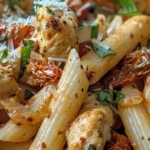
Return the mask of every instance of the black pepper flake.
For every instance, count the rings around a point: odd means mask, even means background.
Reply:
[[[84,92],[84,89],[82,87],[81,91]]]
[[[61,31],[61,28],[60,28],[58,23],[56,19],[53,17],[51,20],[51,22],[53,29],[60,31]]]
[[[46,23],[45,28],[46,29],[50,28],[49,27],[49,23]]]
[[[66,25],[68,23],[66,21],[62,21],[64,22],[62,23]]]
[[[150,137],[149,136],[148,141],[150,141]]]
[[[144,136],[142,136],[141,139],[144,140]]]

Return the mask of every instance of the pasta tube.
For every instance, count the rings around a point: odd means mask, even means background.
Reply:
[[[55,90],[55,88],[53,86],[49,85],[44,87],[39,91],[39,92],[30,99],[28,101],[28,105],[25,106],[21,104],[15,99],[17,97],[13,97],[6,99],[0,101],[0,105],[1,103],[2,105],[7,112],[9,116],[16,124],[20,124],[20,123],[24,124],[28,124],[32,125],[36,124],[40,122],[42,122],[43,118],[48,116],[50,115],[50,111],[48,107],[52,96],[52,94]]]
[[[116,16],[109,25],[107,31],[107,35],[109,35],[117,31],[118,28],[123,24],[123,20],[121,16]]]
[[[133,50],[139,42],[150,35],[149,25],[150,23],[150,18],[147,16],[136,16],[126,21],[115,33],[108,36],[102,43],[106,44],[107,45],[116,52],[116,55],[111,55],[107,56],[104,58],[99,57],[93,50],[89,51],[87,54],[82,57],[82,64],[84,68],[87,72],[92,73],[92,76],[90,80],[90,84],[94,84],[113,67],[129,52]]]
[[[37,132],[41,123],[41,122],[45,116],[48,116],[49,114],[49,108],[47,108],[50,102],[52,96],[52,92],[54,91],[53,87],[50,85],[48,86],[46,86],[29,100],[28,106],[30,109],[30,111],[24,111],[22,108],[18,108],[18,110],[16,106],[16,113],[12,114],[13,119],[14,121],[11,120],[7,122],[4,126],[0,128],[0,141],[17,142],[22,142],[30,140]],[[36,118],[31,118],[33,117],[32,113],[33,111],[36,115]],[[17,111],[20,109],[20,110],[19,114]],[[37,121],[37,116],[39,117]],[[22,116],[17,116],[17,115],[21,115]],[[17,123],[13,122],[16,121]],[[22,117],[23,114],[23,119]],[[48,115],[47,114],[48,112]]]
[[[75,49],[73,49],[70,54],[66,65],[61,78],[58,84],[56,92],[55,92],[49,107],[50,107],[52,113],[50,118],[45,118],[36,137],[33,142],[29,150],[41,150],[44,146],[46,149],[61,150],[62,150],[65,143],[65,133],[68,128],[70,124],[75,118],[80,108],[87,93],[87,91],[89,83],[87,79],[84,71],[81,65],[81,63],[78,55]]]
[[[31,139],[30,141],[22,143],[18,143],[6,142],[0,142],[0,149],[3,150],[28,150],[30,145],[31,145],[32,141]]]
[[[126,97],[122,100],[125,102],[131,103],[134,105],[129,105],[129,107],[122,107],[119,102],[119,112],[125,128],[125,131],[134,149],[135,150],[146,150],[150,149],[150,120],[148,114],[145,109],[143,103],[133,103],[134,99],[138,99],[139,96],[140,98],[140,93],[135,93],[130,87],[130,98],[127,96],[129,96],[129,92],[127,87],[123,87],[123,89],[121,90],[125,95]],[[133,91],[133,93],[132,95],[131,93]],[[127,89],[127,93],[126,91]]]
[[[148,75],[147,75],[146,79],[143,93],[144,93],[145,100],[150,103],[150,74]]]
[[[23,142],[27,141],[33,137],[36,133],[39,127],[40,127],[40,123],[35,125],[30,125],[16,124],[11,120],[7,122],[4,126],[0,128],[0,141],[18,142]]]

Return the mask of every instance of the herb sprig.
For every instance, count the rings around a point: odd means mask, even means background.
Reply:
[[[123,99],[125,96],[125,95],[120,92],[116,90],[108,89],[105,89],[97,91],[92,91],[92,93],[96,95],[96,97],[97,101],[101,104],[110,106],[112,109],[116,111],[117,109],[116,107],[119,101]]]
[[[95,51],[99,56],[103,58],[109,55],[115,54],[117,53],[113,50],[109,48],[108,49],[103,46],[97,45],[98,44],[93,44],[93,47]]]
[[[22,76],[27,64],[29,63],[30,55],[35,42],[33,40],[25,39],[24,40],[24,45],[25,45],[22,49],[21,55],[21,59],[20,74],[20,78]]]
[[[120,15],[127,16],[132,16],[140,14],[139,13],[137,9],[135,4],[134,4],[133,0],[115,0],[116,3],[121,7],[121,11],[119,13]]]

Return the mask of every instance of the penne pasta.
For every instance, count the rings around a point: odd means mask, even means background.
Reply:
[[[123,87],[121,91],[125,94],[125,98],[121,101],[119,103],[119,113],[121,118],[123,122],[124,128],[125,126],[125,131],[134,149],[135,150],[146,150],[150,149],[150,127],[150,119],[148,113],[147,113],[143,104],[139,99],[141,99],[141,93],[134,90],[137,88],[130,86],[132,85],[128,85],[128,86]],[[137,99],[137,103],[135,103],[136,101]],[[131,105],[127,105],[127,103],[129,104]]]
[[[32,141],[31,139],[30,141],[22,143],[18,143],[6,142],[0,142],[0,149],[3,150],[28,150],[30,145],[31,145]]]
[[[143,93],[146,101],[150,103],[150,74],[148,75],[147,76],[145,82],[144,89]]]
[[[66,65],[61,78],[58,84],[56,92],[55,92],[49,107],[50,107],[52,113],[51,114],[50,118],[45,118],[40,128],[38,133],[31,146],[28,150],[41,150],[43,146],[47,149],[60,150],[62,149],[65,143],[65,133],[68,128],[70,124],[75,118],[80,108],[87,93],[88,85],[89,84],[83,69],[82,68],[80,60],[78,55],[75,49],[73,49],[70,54]]]
[[[122,120],[125,127],[125,131],[131,143],[134,148],[134,150],[146,150],[150,149],[150,141],[149,143],[150,137],[150,120],[148,115],[142,103],[141,103],[134,106],[127,108],[125,108],[119,107],[119,112]]]
[[[122,59],[126,54],[134,49],[141,40],[149,36],[150,36],[149,26],[150,22],[150,18],[146,16],[137,16],[128,20],[113,34],[112,34],[105,39],[102,43],[107,45],[117,53],[114,55],[110,55],[104,58],[102,58],[96,54],[93,50],[89,51],[86,55],[83,56],[81,60],[83,65],[84,69],[92,75],[90,79],[90,84],[94,84],[96,82],[104,75]]]
[[[25,106],[23,105],[18,101],[17,101],[16,97],[13,97],[6,99],[1,100],[0,103],[7,112],[9,116],[16,124],[20,124],[20,123],[24,124],[28,124],[33,125],[42,122],[43,118],[49,116],[50,114],[50,110],[48,107],[49,104],[51,100],[52,94],[55,90],[54,86],[49,85],[44,87],[39,92],[30,99],[29,99],[27,104],[29,104]]]
[[[117,31],[119,27],[123,24],[123,18],[120,16],[114,16],[116,17],[112,20],[107,29],[107,35],[110,36],[108,35],[112,34]]]
[[[5,124],[5,125],[0,128],[0,141],[16,142],[24,142],[29,140],[35,135],[38,130],[39,126],[40,128],[40,123],[35,125],[28,125],[18,124],[18,125],[11,120],[9,121]]]
[[[13,106],[9,106],[10,104],[7,105],[7,102],[6,105],[4,100],[4,104],[6,108],[6,109],[10,110],[14,107],[18,108],[13,110],[17,110],[12,112],[10,112],[10,117],[12,117],[12,120],[9,120],[5,125],[0,128],[0,141],[17,142],[22,142],[30,140],[37,132],[42,121],[44,117],[46,117],[50,115],[50,111],[48,107],[49,104],[52,96],[52,92],[54,92],[54,87],[50,85],[48,86],[46,86],[29,100],[28,105],[28,107],[24,107],[20,104],[16,105],[11,104]],[[6,107],[11,107],[9,109]]]

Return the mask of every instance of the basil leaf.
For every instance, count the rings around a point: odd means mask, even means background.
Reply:
[[[2,63],[5,63],[8,56],[8,52],[9,50],[7,48],[3,50],[3,56],[2,54],[1,59]]]
[[[136,7],[133,1],[131,0],[115,0],[116,3],[119,4],[122,9],[122,11],[121,15],[128,16],[133,16],[139,14],[139,12],[138,12]]]
[[[30,91],[26,89],[24,92],[24,99],[27,100],[31,98],[31,97],[35,95]]]
[[[2,41],[6,39],[6,35],[2,36],[0,36],[0,41]]]
[[[33,41],[34,40],[24,39],[24,44],[27,46],[31,46],[32,48],[35,42]]]
[[[88,148],[88,150],[96,150],[96,146],[92,144],[90,144]]]
[[[99,45],[95,44],[93,44],[93,47],[95,51],[99,56],[103,58],[109,55],[115,54],[117,53],[113,50],[109,48],[110,49],[107,49]]]
[[[125,95],[120,92],[116,90],[106,89],[102,89],[104,90],[96,91],[92,91],[92,93],[96,95],[97,101],[101,104],[105,105],[109,105],[111,108],[112,106],[115,107],[117,103],[125,97]]]
[[[98,34],[98,30],[99,24],[98,23],[95,23],[87,25],[92,28],[91,31],[91,38],[97,38]]]
[[[21,59],[21,69],[24,70],[25,69],[27,64],[28,64],[30,57],[31,52],[34,44],[34,41],[26,39],[24,40],[24,44],[27,45],[22,48]]]
[[[53,15],[56,13],[51,9],[47,7],[45,8],[47,8],[47,12]]]
[[[114,95],[115,103],[117,103],[124,98],[125,98],[125,95],[122,93],[116,90],[113,90]]]
[[[19,0],[9,0],[9,7],[13,10],[15,10],[15,5],[18,5],[19,7],[20,3]]]
[[[82,25],[82,24],[78,26],[78,30],[82,30],[84,28],[89,26],[87,25]]]

